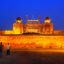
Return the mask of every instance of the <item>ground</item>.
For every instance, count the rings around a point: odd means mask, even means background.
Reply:
[[[64,64],[64,53],[62,52],[41,52],[27,51],[14,51],[16,52],[11,52],[11,55],[8,56],[4,53],[2,57],[0,57],[0,64]]]

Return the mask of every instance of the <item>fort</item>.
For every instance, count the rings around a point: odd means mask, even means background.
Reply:
[[[16,18],[16,22],[14,24],[13,22],[12,30],[3,30],[1,31],[0,29],[0,33],[1,35],[4,34],[20,34],[29,33],[33,33],[46,34],[64,34],[64,30],[55,30],[52,22],[51,23],[51,19],[48,17],[45,18],[44,23],[41,24],[40,22],[40,18],[39,16],[37,20],[31,19],[30,21],[27,16],[26,19],[26,24],[23,24],[21,17],[17,17],[19,18]]]
[[[43,24],[40,24],[40,17],[38,17],[38,20],[29,20],[27,16],[26,19],[26,24],[23,24],[21,18],[20,17],[16,18],[16,21],[13,25],[13,29],[11,30],[0,31],[0,42],[2,42],[6,48],[6,44],[9,43],[10,43],[10,44],[13,50],[14,49],[17,48],[15,49],[21,48],[19,49],[24,48],[32,49],[35,48],[64,48],[64,30],[54,30],[53,23],[51,23],[51,19],[48,17],[46,17]]]

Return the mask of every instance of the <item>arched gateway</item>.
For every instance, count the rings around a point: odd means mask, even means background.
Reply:
[[[28,32],[32,33],[32,32],[36,33],[40,33],[40,18],[38,16],[38,20],[28,20],[28,16],[27,18],[26,23],[26,31],[24,32]]]

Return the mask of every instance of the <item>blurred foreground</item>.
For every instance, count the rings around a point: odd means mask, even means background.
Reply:
[[[49,49],[48,51],[44,50],[45,51],[17,51],[11,52],[11,55],[10,56],[6,56],[6,55],[5,51],[2,57],[0,57],[0,64],[64,64],[64,52],[51,52]]]

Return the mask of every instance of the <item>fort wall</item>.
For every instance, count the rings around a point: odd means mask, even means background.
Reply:
[[[2,42],[5,48],[8,42],[9,43],[10,43],[12,49],[19,48],[29,48],[27,49],[36,48],[64,48],[64,35],[0,35],[0,42]]]

